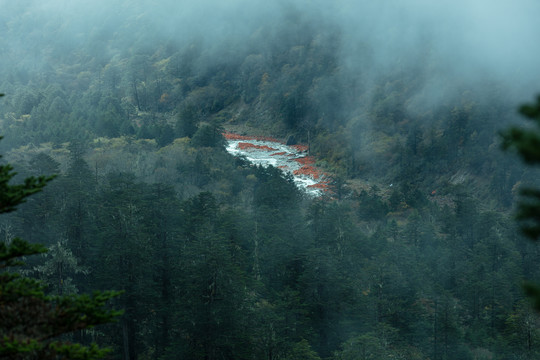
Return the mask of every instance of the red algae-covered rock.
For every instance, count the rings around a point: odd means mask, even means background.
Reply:
[[[245,142],[242,142],[238,143],[238,148],[243,149],[241,150],[255,149],[269,151],[277,151],[277,149],[264,145],[257,145]]]
[[[307,165],[303,165],[300,169],[294,171],[293,174],[299,176],[301,175],[308,176],[316,180],[320,178],[320,173],[317,169],[312,166]]]
[[[318,189],[325,191],[329,191],[329,188],[327,183],[316,183],[314,184],[306,186],[309,188],[313,188]]]
[[[310,156],[305,156],[307,157],[303,157],[294,159],[294,161],[295,161],[303,165],[311,165],[315,164],[315,160],[314,158]]]
[[[316,161],[315,157],[307,156],[308,146],[299,144],[294,145],[285,143],[269,137],[240,135],[232,133],[226,132],[222,134],[228,140],[227,151],[236,156],[245,155],[253,164],[265,166],[272,165],[280,169],[285,173],[292,174],[295,183],[309,194],[315,196],[319,196],[326,192],[331,193],[329,182],[331,181],[329,176],[315,166]]]
[[[298,151],[301,152],[306,152],[308,151],[308,147],[307,145],[297,144],[295,145],[289,145],[294,148]]]

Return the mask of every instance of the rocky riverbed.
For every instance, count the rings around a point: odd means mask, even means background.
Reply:
[[[287,145],[275,139],[266,137],[254,137],[240,135],[232,133],[225,133],[224,135],[228,142],[226,149],[230,153],[235,156],[243,156],[253,164],[265,166],[273,166],[280,169],[284,172],[289,173],[293,176],[294,181],[298,187],[313,196],[319,196],[324,192],[328,190],[328,185],[329,177],[321,171],[315,165],[315,159],[311,156],[307,156],[307,146],[303,145]]]

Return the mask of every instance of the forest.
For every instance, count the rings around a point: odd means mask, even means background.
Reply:
[[[372,2],[343,0],[246,1],[98,0],[89,3],[25,0],[0,3],[0,117],[2,164],[12,164],[17,174],[12,181],[22,183],[26,177],[56,176],[12,212],[0,215],[0,242],[7,246],[17,238],[46,247],[49,251],[25,258],[26,264],[15,270],[23,276],[40,281],[47,295],[60,296],[118,290],[108,303],[117,320],[62,335],[64,341],[110,348],[107,359],[138,360],[318,360],[408,359],[413,360],[511,360],[540,358],[540,318],[521,286],[526,281],[540,281],[540,252],[538,246],[522,235],[515,217],[520,188],[540,186],[538,166],[525,164],[511,151],[503,151],[503,131],[526,124],[517,109],[540,92],[538,3],[526,0],[507,3],[445,1],[435,4],[421,0]],[[255,165],[226,151],[227,134],[273,138],[305,145],[317,168],[329,175],[328,190],[318,197],[306,193],[277,167]]]

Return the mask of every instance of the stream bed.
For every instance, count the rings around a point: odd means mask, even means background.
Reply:
[[[231,154],[235,156],[243,156],[249,161],[254,164],[266,167],[270,165],[280,169],[284,172],[289,173],[293,176],[294,181],[297,186],[311,196],[319,196],[328,190],[329,177],[321,171],[315,165],[315,159],[311,156],[307,156],[307,146],[303,145],[287,145],[275,139],[269,138],[244,136],[231,133],[225,133],[224,135],[227,140],[226,150]]]

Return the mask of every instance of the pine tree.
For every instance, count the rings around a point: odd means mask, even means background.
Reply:
[[[534,123],[534,128],[521,128],[513,127],[502,134],[503,140],[503,148],[516,151],[525,162],[530,165],[540,165],[540,96],[538,96],[535,104],[527,105],[523,105],[520,109],[521,114]],[[517,218],[520,223],[522,232],[529,238],[536,241],[540,239],[540,189],[530,188],[525,188],[520,191],[522,198],[518,205]],[[540,286],[531,284],[525,286],[527,292],[534,298],[536,308],[540,311]]]
[[[101,349],[95,344],[85,346],[68,342],[60,335],[112,321],[121,312],[105,309],[106,303],[113,297],[117,296],[119,292],[96,292],[92,295],[47,296],[44,292],[44,287],[36,280],[24,277],[9,269],[22,264],[20,257],[47,252],[42,245],[29,243],[19,238],[15,238],[8,243],[0,243],[0,270],[5,271],[0,274],[0,358],[19,359],[56,359],[60,357],[68,359],[99,359],[107,353],[107,349]],[[54,176],[29,177],[25,179],[23,184],[11,185],[8,183],[16,174],[10,164],[0,165],[0,214],[14,211],[18,205],[24,202],[28,196],[40,191]]]
[[[146,192],[146,185],[135,181],[135,175],[128,173],[110,173],[98,198],[100,205],[100,210],[96,220],[98,230],[96,235],[98,259],[99,263],[95,263],[93,273],[97,288],[113,288],[120,289],[125,292],[119,302],[125,313],[120,322],[108,336],[117,344],[122,344],[123,359],[136,359],[137,354],[144,352],[143,337],[139,336],[143,331],[143,324],[147,324],[154,315],[155,308],[149,308],[155,300],[155,290],[153,286],[152,271],[153,263],[151,258],[152,252],[150,237],[144,230],[145,210],[147,205],[144,201],[144,196]]]

